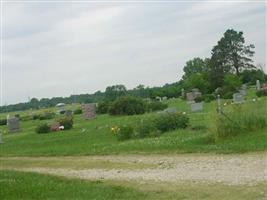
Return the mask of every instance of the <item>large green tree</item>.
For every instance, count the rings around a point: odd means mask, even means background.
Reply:
[[[232,29],[228,29],[224,34],[224,36],[219,40],[217,45],[212,49],[212,59],[223,68],[224,68],[224,71],[235,71],[236,75],[238,75],[239,77],[240,72],[244,69],[250,69],[254,68],[252,57],[253,57],[254,53],[253,48],[254,50],[254,46],[253,44],[247,45],[245,45],[245,40],[243,36],[243,32],[242,31],[238,32]]]
[[[213,47],[211,59],[210,63],[211,69],[210,73],[212,85],[216,88],[217,87],[222,86],[225,74],[232,72],[235,72],[238,77],[241,71],[245,69],[250,69],[254,68],[253,62],[252,58],[254,54],[254,45],[250,44],[251,45],[245,45],[245,40],[242,31],[238,32],[232,29],[228,29],[224,34],[222,38],[218,41],[217,45]]]

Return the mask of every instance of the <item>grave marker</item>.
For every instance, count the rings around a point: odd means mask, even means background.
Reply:
[[[94,119],[96,116],[96,105],[92,103],[90,104],[83,104],[82,107],[82,111],[85,119]]]
[[[203,103],[201,102],[197,103],[192,103],[191,106],[191,111],[194,112],[199,112],[203,111]]]
[[[258,79],[256,82],[256,90],[260,90],[261,88],[260,81]]]
[[[245,103],[244,102],[244,96],[240,93],[237,93],[233,94],[233,100],[235,104]]]
[[[20,132],[20,130],[19,119],[16,117],[8,117],[7,123],[8,129],[9,132],[11,133]]]

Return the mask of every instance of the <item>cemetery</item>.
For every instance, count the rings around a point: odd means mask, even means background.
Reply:
[[[266,3],[258,2],[191,1],[106,1],[18,1],[1,1],[1,32],[0,145],[0,200],[61,200],[183,200],[267,200],[267,94],[266,39]]]

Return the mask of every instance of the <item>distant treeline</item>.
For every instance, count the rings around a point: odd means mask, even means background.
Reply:
[[[93,94],[86,94],[72,95],[68,97],[63,97],[43,98],[41,99],[33,98],[28,102],[9,105],[3,106],[0,107],[0,113],[7,112],[17,111],[21,111],[31,109],[35,109],[53,107],[57,105],[55,104],[62,103],[68,104],[75,103],[93,103],[105,101],[114,101],[117,97],[126,95],[139,97],[144,98],[148,98],[155,99],[157,96],[162,97],[166,96],[168,98],[180,96],[182,86],[181,82],[175,82],[177,83],[167,84],[161,87],[145,87],[144,85],[140,85],[133,89],[129,90],[123,85],[116,85],[107,87],[104,92],[98,91]]]

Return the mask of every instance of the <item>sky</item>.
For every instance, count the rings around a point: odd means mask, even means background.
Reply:
[[[157,2],[153,1],[139,2],[130,1],[126,2],[115,1],[111,2],[71,2],[25,1],[21,2],[9,0],[2,4],[2,87],[2,105],[28,101],[28,98],[40,98],[60,96],[69,96],[73,94],[93,93],[99,90],[104,91],[107,86],[118,84],[124,84],[128,89],[133,88],[140,84],[147,86],[159,86],[177,81],[181,78],[186,61],[195,57],[210,57],[212,48],[222,36],[227,29],[232,28],[238,31],[243,31],[246,43],[255,45],[255,52],[254,60],[255,64],[266,64],[266,20],[267,6],[265,1],[240,2],[236,1],[195,1]]]

